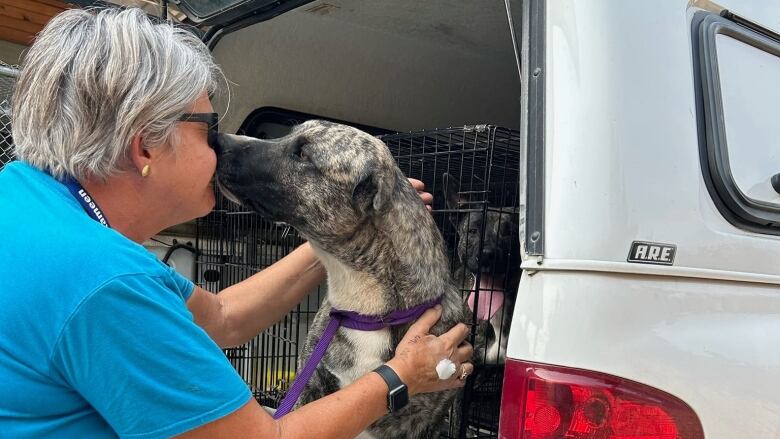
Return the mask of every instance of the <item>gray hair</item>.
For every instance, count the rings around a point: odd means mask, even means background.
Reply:
[[[112,9],[93,11],[74,9],[63,12],[52,19],[38,36],[28,52],[14,92],[12,107],[12,131],[17,157],[60,178],[66,174],[78,178],[89,176],[104,178],[121,171],[128,157],[128,148],[134,136],[141,133],[147,147],[167,142],[174,143],[173,131],[176,121],[204,92],[213,93],[224,76],[203,43],[188,31],[166,23],[154,23],[139,9]]]

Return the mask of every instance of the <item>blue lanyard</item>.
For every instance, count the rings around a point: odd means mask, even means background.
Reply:
[[[90,217],[104,226],[110,228],[109,224],[96,202],[82,186],[79,182],[71,177],[65,177],[62,182],[74,197],[81,205],[86,212]]]

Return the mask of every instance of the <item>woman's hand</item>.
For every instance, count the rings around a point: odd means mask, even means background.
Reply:
[[[461,387],[465,384],[465,379],[461,379],[473,372],[474,367],[472,363],[468,362],[473,352],[473,348],[469,343],[464,341],[469,332],[467,326],[460,323],[439,337],[429,334],[430,329],[440,318],[442,311],[441,304],[426,311],[409,329],[397,347],[395,355],[387,364],[395,371],[406,385],[410,395],[421,393],[432,392]],[[456,365],[456,371],[453,376],[445,380],[440,380],[435,366],[442,360],[448,358]]]
[[[423,202],[428,210],[431,211],[432,207],[433,197],[431,193],[425,192],[425,186],[423,182],[419,180],[412,178],[407,178],[413,187],[418,193]]]

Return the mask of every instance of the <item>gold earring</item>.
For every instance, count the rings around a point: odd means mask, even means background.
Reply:
[[[148,164],[146,164],[142,169],[141,173],[142,177],[147,177],[150,173],[150,165]]]

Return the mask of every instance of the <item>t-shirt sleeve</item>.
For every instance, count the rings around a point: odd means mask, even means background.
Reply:
[[[248,387],[232,367],[221,350],[195,322],[179,295],[171,289],[169,279],[138,275],[114,278],[96,290],[82,302],[64,326],[52,353],[51,372],[72,387],[92,405],[121,437],[138,438],[168,437],[179,434],[222,417],[242,407],[251,397]]]
[[[178,295],[186,302],[193,293],[195,286],[193,282],[178,272],[173,268],[159,261],[163,265],[169,276],[168,280],[171,282],[172,286]]]

